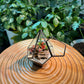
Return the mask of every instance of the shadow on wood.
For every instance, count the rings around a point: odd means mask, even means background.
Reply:
[[[28,56],[24,56],[23,58],[18,60],[8,68],[16,72],[18,72],[20,70],[24,70],[31,71],[29,70],[33,71],[36,71],[42,67],[40,66],[39,66],[34,63],[28,59]],[[14,68],[14,69],[13,70],[13,68]]]

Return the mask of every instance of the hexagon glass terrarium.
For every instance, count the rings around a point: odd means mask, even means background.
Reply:
[[[27,49],[27,53],[28,59],[29,59],[35,63],[42,66],[42,65],[52,57],[56,56],[54,53],[54,49],[52,48],[54,48],[52,44],[50,43],[49,39],[47,39],[43,32],[41,31],[43,30],[39,30],[39,31],[36,37],[35,36],[35,40],[34,38],[30,44]],[[64,49],[64,54],[65,52],[65,47]],[[63,53],[62,57],[64,55]],[[64,44],[64,46],[65,46],[65,45]]]

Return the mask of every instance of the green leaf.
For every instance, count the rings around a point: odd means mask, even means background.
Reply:
[[[67,16],[65,19],[66,22],[70,24],[72,21],[72,17],[71,16]]]
[[[80,19],[80,17],[74,16],[73,19],[73,21],[79,21]]]
[[[39,21],[35,23],[32,27],[32,29],[36,29],[37,27],[38,26],[39,26],[41,22]]]
[[[25,19],[25,15],[20,15],[20,19],[23,20]]]
[[[45,17],[47,18],[48,16],[48,21],[49,21],[55,16],[51,14],[49,14]]]
[[[29,36],[32,38],[34,38],[34,34],[33,36],[32,32],[29,32]]]
[[[51,24],[48,24],[49,27],[51,31],[53,31],[55,27]]]
[[[21,22],[27,18],[25,15],[20,15],[20,16],[16,18],[17,23],[20,24],[21,24]]]
[[[46,28],[47,26],[47,22],[45,21],[41,21],[41,24],[43,28]]]
[[[14,15],[18,13],[20,13],[22,12],[15,9],[10,9],[10,10],[13,14]]]
[[[69,18],[72,14],[72,7],[69,12],[69,16],[68,14]]]
[[[6,8],[6,5],[1,5],[0,8],[2,9]]]
[[[18,16],[16,19],[16,20],[19,25],[22,21]]]
[[[8,17],[4,16],[2,18],[1,16],[1,21],[4,22],[8,19],[6,18]]]
[[[14,18],[10,18],[9,20],[9,24],[13,22],[14,20]]]
[[[22,26],[20,25],[17,26],[18,31],[22,32],[20,31],[22,31]]]
[[[65,26],[65,22],[60,22],[60,24],[61,28]]]
[[[75,7],[74,5],[71,6],[73,10]]]
[[[45,28],[44,31],[43,31],[47,38],[48,36],[49,38],[49,32],[48,28]]]
[[[28,35],[28,33],[23,33],[22,35],[22,39],[26,38]]]
[[[13,24],[11,24],[10,27],[11,28],[14,30],[16,30],[15,25]]]
[[[46,7],[45,9],[46,11],[50,9],[50,7]]]
[[[62,19],[57,15],[55,15],[56,18],[60,20]]]
[[[0,15],[2,11],[1,10],[0,8]]]
[[[64,41],[65,37],[65,36],[62,32],[58,32],[57,35],[57,39],[61,41]]]
[[[1,3],[4,1],[2,0],[0,2]]]
[[[10,3],[10,0],[8,0],[4,2],[6,2],[6,4],[8,4]],[[3,1],[4,1],[5,0],[3,0]]]
[[[7,23],[6,21],[4,25],[5,29],[9,29],[10,28],[10,24],[9,26],[8,22]]]
[[[36,14],[36,8],[32,7],[34,13]]]
[[[59,22],[57,18],[54,18],[53,20],[53,24],[56,28],[58,26]]]
[[[76,23],[78,22],[76,20],[72,25],[73,30],[75,30],[79,27],[80,23]]]
[[[23,8],[26,7],[24,6],[26,5],[19,0],[15,0],[17,1],[17,5],[18,5]]]
[[[18,6],[14,3],[10,5],[9,8],[13,7],[17,7]]]
[[[28,32],[28,28],[27,27],[23,29],[23,32]]]
[[[28,26],[32,25],[32,21],[27,20],[26,22],[26,26]]]
[[[57,35],[57,37],[61,37],[62,33],[63,32],[58,32]]]

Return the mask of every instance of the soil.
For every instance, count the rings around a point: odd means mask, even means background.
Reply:
[[[78,43],[73,46],[76,50],[77,49],[84,57],[84,43],[82,42],[80,43]]]

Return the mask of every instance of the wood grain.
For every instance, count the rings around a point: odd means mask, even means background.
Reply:
[[[31,41],[32,40],[26,40],[15,44],[12,46],[8,48],[0,54],[0,84],[84,84],[84,57],[76,50],[70,46],[66,44],[66,49],[65,56],[63,57],[53,57],[48,60],[42,67],[38,67],[32,63],[32,62],[28,60],[26,55],[27,53],[27,48]],[[51,43],[55,46],[57,47],[56,52],[56,53],[61,54],[63,53],[61,52],[63,48],[62,47],[62,43],[61,43],[58,41],[51,40]]]

